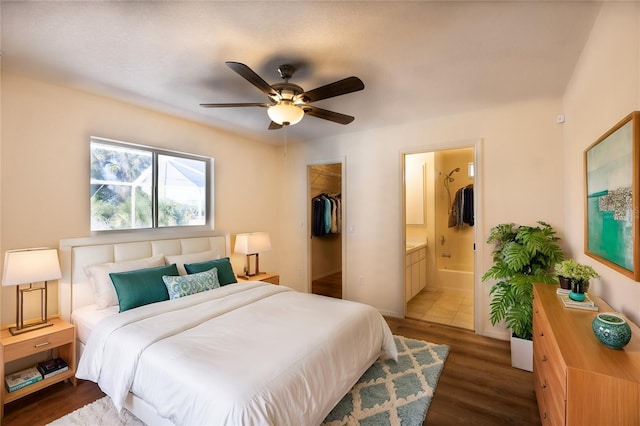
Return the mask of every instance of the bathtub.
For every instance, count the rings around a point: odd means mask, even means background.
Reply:
[[[473,296],[474,292],[474,274],[472,266],[457,264],[441,264],[435,272],[434,286],[430,286],[432,290],[452,292],[466,296]]]

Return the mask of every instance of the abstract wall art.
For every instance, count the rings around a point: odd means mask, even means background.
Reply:
[[[640,153],[639,141],[640,135],[640,112],[632,112],[585,150],[584,156],[586,193],[585,208],[585,254],[609,266],[636,281],[640,281],[640,262],[638,250],[638,205],[639,171],[638,157]]]

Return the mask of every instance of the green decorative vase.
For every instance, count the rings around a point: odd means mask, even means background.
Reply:
[[[625,319],[620,314],[607,312],[608,313],[603,313],[597,314],[592,323],[592,329],[597,339],[604,345],[612,349],[621,349],[628,344],[631,338],[631,328]]]

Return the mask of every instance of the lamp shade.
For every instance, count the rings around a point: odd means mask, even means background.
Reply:
[[[6,251],[5,256],[2,285],[9,286],[34,283],[57,279],[61,278],[61,272],[57,250],[49,248],[32,248],[34,249],[14,250]]]
[[[295,105],[289,100],[282,100],[278,104],[268,107],[267,113],[272,121],[280,125],[293,125],[301,121],[304,115],[303,109]]]
[[[250,254],[255,254],[271,250],[271,246],[269,234],[265,232],[255,232],[253,233],[247,233],[237,234],[234,249],[235,253]]]

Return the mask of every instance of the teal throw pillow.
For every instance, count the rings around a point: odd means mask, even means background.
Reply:
[[[176,276],[163,276],[162,278],[166,286],[169,296],[171,300],[220,287],[217,274],[217,267],[210,270],[190,275]]]
[[[221,286],[234,283],[237,283],[237,280],[228,257],[224,258],[196,263],[186,264],[184,266],[188,274],[193,274],[209,270],[215,267],[218,271],[218,279]]]
[[[162,266],[131,271],[109,274],[116,290],[117,295],[121,312],[141,306],[170,299],[162,277],[165,276],[175,276],[179,275],[176,265],[173,264],[168,266]]]

